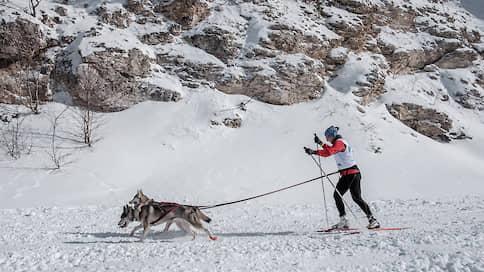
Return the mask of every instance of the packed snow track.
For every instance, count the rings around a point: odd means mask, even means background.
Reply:
[[[244,271],[484,271],[484,198],[480,196],[461,198],[444,198],[432,201],[419,199],[391,201],[373,201],[371,206],[384,227],[411,227],[407,230],[374,232],[366,231],[353,235],[316,233],[315,230],[325,227],[322,205],[304,203],[272,206],[256,201],[206,211],[213,220],[208,228],[220,238],[213,242],[201,232],[194,241],[174,226],[167,233],[161,233],[163,226],[153,227],[144,243],[138,243],[140,232],[133,237],[127,236],[135,224],[129,225],[127,229],[120,229],[116,226],[123,207],[118,207],[7,209],[0,210],[0,221],[3,229],[0,235],[0,271]],[[365,219],[350,217],[352,226],[362,228],[366,225]],[[363,214],[352,205],[353,211],[359,215]],[[334,207],[329,212],[336,214]]]

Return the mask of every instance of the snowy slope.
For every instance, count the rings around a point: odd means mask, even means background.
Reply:
[[[101,134],[104,138],[92,148],[73,151],[71,164],[53,172],[44,168],[49,162],[41,151],[15,161],[3,160],[1,196],[2,206],[0,221],[4,231],[0,236],[0,271],[62,270],[83,271],[117,270],[128,271],[169,270],[178,271],[336,271],[431,271],[435,270],[482,271],[484,267],[482,252],[484,218],[482,138],[482,120],[472,112],[460,112],[475,139],[442,144],[417,134],[390,116],[382,104],[364,114],[358,111],[352,98],[329,87],[322,100],[288,107],[273,106],[253,101],[247,105],[247,112],[238,111],[245,121],[240,129],[209,125],[211,120],[218,120],[236,113],[229,110],[247,97],[229,96],[208,90],[190,95],[179,104],[146,102],[120,113],[105,114]],[[154,199],[199,205],[212,204],[242,198],[292,184],[319,174],[312,161],[303,153],[302,145],[312,146],[312,132],[320,132],[329,124],[337,124],[353,146],[363,174],[363,193],[377,217],[385,227],[412,227],[407,230],[375,233],[365,232],[355,235],[333,235],[317,234],[312,231],[328,226],[324,216],[321,184],[317,182],[257,200],[206,211],[213,220],[208,228],[220,238],[215,243],[202,234],[194,241],[174,227],[168,233],[160,234],[162,227],[155,227],[143,245],[134,242],[139,238],[128,238],[128,231],[117,227],[121,208],[140,187]],[[363,229],[367,220],[346,195],[355,216],[349,214],[351,225]],[[337,220],[337,213],[326,184],[330,224]],[[336,170],[333,159],[322,159],[326,171]],[[62,105],[48,104],[44,111],[61,111]],[[374,146],[381,147],[382,153],[374,154]]]
[[[28,207],[42,205],[113,203],[123,204],[137,188],[141,188],[157,199],[197,204],[213,204],[217,202],[236,199],[284,186],[316,176],[320,173],[311,160],[303,151],[302,146],[314,147],[312,136],[314,132],[321,134],[328,125],[335,124],[340,126],[342,135],[352,144],[363,173],[366,194],[371,199],[385,199],[460,195],[482,193],[484,170],[482,116],[470,111],[457,112],[474,139],[442,144],[414,132],[392,117],[381,104],[363,114],[357,110],[357,103],[349,96],[328,88],[326,95],[320,100],[288,107],[273,106],[254,101],[248,104],[247,112],[229,110],[248,98],[237,96],[230,96],[206,89],[193,94],[177,104],[146,102],[119,113],[105,114],[100,133],[102,140],[92,149],[73,150],[70,163],[58,171],[47,171],[50,161],[40,147],[30,155],[13,162],[5,157],[2,163],[2,176],[6,182],[2,183],[0,200],[3,207]],[[272,197],[268,201],[298,202],[321,199],[318,184]],[[241,129],[233,129],[222,126],[210,126],[210,120],[219,120],[237,113],[244,118]],[[328,171],[336,170],[333,158],[323,159],[324,168]],[[44,143],[41,139],[34,146],[48,146],[48,137]],[[48,104],[46,109],[64,106],[56,104]],[[383,153],[373,153],[374,147],[380,147]]]

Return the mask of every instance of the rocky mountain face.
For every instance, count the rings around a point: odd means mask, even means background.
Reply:
[[[439,141],[448,141],[463,134],[452,129],[450,117],[426,104],[418,105],[406,100],[393,83],[406,76],[418,74],[424,75],[419,88],[414,91],[446,103],[478,111],[484,110],[484,44],[481,37],[484,33],[478,21],[458,6],[458,1],[438,0],[411,0],[407,1],[373,0],[289,0],[285,1],[251,0],[131,0],[114,2],[76,1],[65,0],[61,2],[44,0],[39,7],[38,18],[34,18],[18,8],[18,3],[7,1],[0,10],[0,103],[17,103],[30,98],[34,89],[42,101],[54,100],[57,93],[68,93],[74,104],[83,105],[88,103],[99,111],[120,111],[144,100],[179,101],[187,91],[203,86],[230,94],[243,94],[271,104],[289,105],[319,98],[329,86],[341,92],[350,92],[362,106],[371,106],[390,93],[399,100],[387,104],[388,111],[396,118],[417,131]]]

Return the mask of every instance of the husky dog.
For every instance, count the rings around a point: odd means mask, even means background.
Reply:
[[[153,199],[151,199],[142,192],[142,190],[138,190],[136,194],[133,197],[131,201],[129,201],[129,204],[133,204],[135,207],[135,209],[142,205],[149,203],[150,201],[153,202]]]
[[[130,236],[133,236],[136,231],[144,227],[144,230],[139,242],[144,240],[151,227],[159,224],[166,223],[163,233],[167,231],[174,221],[178,227],[186,232],[192,234],[194,240],[196,236],[196,232],[190,228],[191,226],[202,230],[206,232],[212,240],[218,239],[210,233],[207,229],[203,227],[201,220],[202,220],[208,223],[212,220],[201,212],[197,207],[178,204],[176,203],[154,202],[150,202],[139,207],[139,213],[136,212],[136,209],[127,205],[123,207],[123,211],[120,222],[117,224],[122,228],[126,227],[131,221],[138,221],[142,222],[131,231]]]
[[[135,212],[135,216],[138,217],[141,211],[141,209],[144,205],[155,202],[154,201],[154,200],[149,198],[149,197],[144,194],[143,193],[141,189],[139,189],[135,195],[133,197],[131,201],[129,201],[129,204],[133,204],[134,206]]]

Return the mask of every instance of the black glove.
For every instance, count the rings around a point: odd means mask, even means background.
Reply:
[[[305,152],[309,155],[316,154],[317,154],[317,151],[311,149],[306,147],[304,147]]]
[[[316,134],[314,134],[314,142],[319,145],[323,144],[322,143],[322,142]]]

